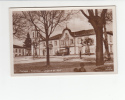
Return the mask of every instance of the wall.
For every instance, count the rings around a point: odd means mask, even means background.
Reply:
[[[15,57],[18,56],[24,56],[26,52],[25,51],[23,48],[13,48],[14,55]],[[16,52],[16,50],[17,50],[17,51]]]

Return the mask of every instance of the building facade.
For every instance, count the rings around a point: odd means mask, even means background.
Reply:
[[[14,57],[23,56],[30,56],[31,54],[31,50],[27,49],[24,47],[16,45],[13,45],[13,53]]]
[[[70,29],[66,28],[61,32],[63,33],[56,35],[52,37],[50,37],[49,42],[49,51],[50,55],[59,55],[63,54],[68,55],[75,55],[80,53],[81,51],[81,54],[88,54],[88,52],[89,50],[89,54],[95,54],[96,52],[96,38],[95,31],[93,29],[87,30],[83,30],[75,32],[72,32]],[[40,42],[35,45],[37,46],[33,45],[32,46],[32,50],[31,48],[32,54],[33,56],[34,54],[35,53],[40,56],[45,56],[46,54],[46,41],[45,39],[41,39],[38,33],[38,32],[33,31],[30,33],[32,38],[32,44],[34,41],[38,41]],[[111,53],[113,53],[113,33],[111,32],[107,32],[107,37],[108,41],[109,51]],[[105,49],[103,44],[103,51],[105,54]],[[91,42],[86,42],[87,40]],[[88,51],[87,50],[88,48]]]
[[[20,56],[24,56],[26,53],[25,48],[17,45],[13,45],[13,51],[14,57]]]

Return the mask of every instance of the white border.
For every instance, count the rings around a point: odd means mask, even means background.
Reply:
[[[14,76],[51,76],[55,75],[53,76],[58,75],[90,75],[105,74],[116,74],[118,73],[117,60],[117,42],[116,27],[116,7],[114,6],[91,6],[77,7],[73,6],[75,7],[69,7],[71,6],[67,7],[63,6],[63,7],[54,6],[52,7],[42,7],[44,8],[40,7],[42,8],[37,7],[36,9],[35,7],[27,8],[29,7],[25,8],[11,8],[9,9],[10,21],[10,42],[11,40],[10,45],[10,52],[11,56],[10,54],[11,59],[10,64],[11,62],[11,75]],[[114,72],[87,72],[83,73],[77,72],[79,73],[74,72],[64,73],[28,73],[14,74],[14,69],[13,65],[14,67],[13,60],[13,36],[12,32],[13,34],[12,29],[13,29],[12,26],[12,12],[15,11],[30,11],[31,9],[31,11],[35,10],[33,11],[40,10],[69,10],[71,9],[75,10],[80,9],[112,9],[113,11],[113,48],[114,64]]]

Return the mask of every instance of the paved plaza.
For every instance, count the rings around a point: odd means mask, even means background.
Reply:
[[[50,62],[93,62],[94,61],[95,63],[95,55],[89,55],[91,56],[87,55],[82,55],[82,59],[80,59],[79,55],[69,55],[65,56],[50,56]],[[40,56],[36,57],[30,56],[21,56],[19,57],[15,57],[14,60],[14,64],[28,63],[41,62],[46,62],[46,56]]]

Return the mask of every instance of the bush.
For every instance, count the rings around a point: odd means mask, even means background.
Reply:
[[[86,69],[82,67],[79,69],[79,72],[86,72]]]
[[[79,72],[79,69],[75,68],[74,67],[74,72]]]

